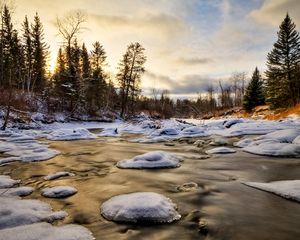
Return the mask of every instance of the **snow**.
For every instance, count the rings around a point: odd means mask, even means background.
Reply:
[[[300,145],[287,143],[269,142],[264,142],[258,145],[252,144],[251,145],[244,148],[243,147],[243,151],[251,153],[260,155],[273,156],[294,157],[299,157],[300,155]]]
[[[32,187],[18,187],[16,188],[0,189],[0,196],[27,196],[31,194],[34,190]]]
[[[122,160],[117,163],[117,167],[122,168],[133,168],[137,169],[146,168],[172,168],[179,167],[180,165],[180,159],[176,156],[172,154],[166,152],[160,151],[152,151],[154,152],[150,152],[140,155],[128,160]]]
[[[300,145],[300,135],[298,136],[294,139],[292,143],[295,144],[296,144]]]
[[[149,192],[137,192],[133,193],[125,194],[113,197],[102,204],[101,209],[101,214],[107,219],[112,221],[125,222],[157,222],[162,223],[167,222],[169,223],[180,219],[181,217],[176,210],[176,205],[169,199],[164,196],[157,193]]]
[[[119,132],[118,134],[118,129],[116,128],[106,128],[108,129],[104,129],[100,134],[99,132],[98,136],[103,137],[113,137],[120,136]]]
[[[77,193],[77,189],[73,187],[67,186],[57,186],[53,187],[45,188],[41,190],[41,194],[45,197],[54,198],[63,198],[71,196]]]
[[[230,119],[226,120],[223,124],[225,128],[229,128],[234,125],[238,123],[242,123],[245,121],[242,119]]]
[[[212,142],[211,141],[210,145],[215,146],[219,146],[228,145],[229,143],[228,139],[227,139],[223,137],[216,137],[218,138],[214,138]]]
[[[235,147],[243,148],[246,147],[252,143],[253,143],[253,140],[249,138],[244,138],[246,139],[241,139],[241,140],[233,144]]]
[[[51,207],[47,204],[37,200],[24,200],[17,198],[6,197],[0,196],[0,229],[8,228],[40,222],[44,221],[48,222],[52,222],[56,220],[63,219],[67,215],[65,212],[61,211],[56,212],[52,212]],[[0,232],[0,236],[2,236],[1,231]]]
[[[300,135],[300,128],[298,129],[287,129],[275,131],[259,137],[257,137],[258,140],[265,139],[271,139],[276,140],[280,142],[287,143],[292,143],[295,138],[299,135]]]
[[[39,143],[40,142],[35,141],[31,142],[32,141],[28,142],[0,142],[0,152],[2,152],[6,154],[6,155],[10,155],[9,157],[1,158],[0,160],[0,164],[8,163],[14,161],[21,161],[26,162],[37,161],[41,161],[50,159],[58,155],[60,152],[56,150],[48,148],[48,145]]]
[[[179,131],[177,129],[168,127],[169,128],[164,128],[157,131],[153,133],[152,132],[152,136],[168,135],[178,135],[179,133]]]
[[[5,175],[0,175],[0,188],[8,188],[12,187],[17,184],[20,183],[20,180],[15,180],[10,178],[12,177]]]
[[[77,225],[70,224],[62,226],[53,226],[48,223],[37,223],[33,224],[4,229],[0,231],[0,240],[14,240],[18,239],[27,240],[90,240],[94,239],[88,229],[81,226]]]
[[[52,180],[63,177],[68,176],[75,176],[75,174],[69,172],[61,171],[63,172],[58,172],[51,174],[48,175],[44,177],[44,180]]]
[[[180,132],[181,136],[186,137],[203,137],[208,135],[205,128],[197,126],[191,126],[193,127],[189,127],[184,129]]]
[[[216,147],[218,148],[214,148],[206,151],[207,154],[221,154],[234,153],[237,151],[231,148],[225,147]]]
[[[94,139],[97,137],[86,129],[84,128],[75,128],[73,129],[61,129],[55,130],[50,133],[47,138],[49,140],[58,141],[75,140],[90,139]]]
[[[244,184],[248,186],[252,187],[269,192],[273,193],[282,197],[288,199],[300,202],[300,180],[288,180],[284,181],[276,181],[268,183],[250,182],[245,182]]]

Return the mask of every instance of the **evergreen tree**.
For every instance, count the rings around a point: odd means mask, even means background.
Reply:
[[[131,43],[127,48],[127,50],[119,64],[119,71],[117,75],[117,79],[119,84],[121,97],[121,112],[120,114],[122,118],[126,114],[127,110],[133,110],[135,101],[140,91],[139,87],[142,75],[145,71],[144,65],[146,61],[146,57],[144,53],[145,49],[138,43]],[[128,109],[130,103],[130,109]]]
[[[300,39],[299,34],[296,30],[296,25],[292,21],[288,14],[287,14],[285,18],[279,27],[278,38],[277,42],[275,43],[272,51],[268,54],[267,61],[267,66],[268,68],[266,72],[267,79],[266,84],[266,101],[270,104],[272,108],[284,107],[296,104],[299,100],[300,95],[299,92],[300,90],[296,88],[298,84],[295,75],[297,65],[300,61]]]
[[[85,45],[85,43],[83,43],[81,53],[81,66],[82,78],[85,79],[89,77],[90,75],[90,70],[91,72],[90,66],[89,55],[87,49]]]
[[[246,89],[246,92],[243,101],[243,106],[246,111],[250,111],[255,107],[264,104],[263,85],[263,81],[261,76],[257,67],[256,67],[254,72],[253,73],[251,80],[248,85]]]
[[[43,26],[37,13],[36,14],[34,18],[34,22],[31,26],[32,39],[33,53],[33,57],[34,59],[32,69],[32,89],[30,90],[35,90],[39,91],[42,90],[45,85],[46,77],[46,69],[48,53],[48,47],[46,43],[44,41],[44,33]]]
[[[33,44],[30,26],[28,20],[27,15],[23,23],[23,42],[24,50],[25,78],[24,86],[22,87],[23,89],[26,88],[28,92],[31,88],[32,80],[32,70],[34,58],[33,53]]]

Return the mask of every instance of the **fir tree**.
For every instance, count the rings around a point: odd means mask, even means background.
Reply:
[[[299,100],[299,89],[297,89],[297,78],[295,77],[295,73],[297,65],[300,61],[300,39],[299,34],[296,30],[296,25],[292,21],[288,14],[287,14],[285,18],[279,27],[278,38],[277,42],[275,43],[272,51],[268,54],[267,61],[267,66],[268,68],[266,72],[267,79],[266,84],[266,101],[270,104],[272,108],[284,107],[296,104]]]
[[[264,104],[263,85],[263,81],[261,76],[257,67],[256,67],[254,72],[253,73],[251,80],[248,85],[246,89],[246,92],[243,101],[243,106],[246,111],[250,111],[255,107]]]
[[[32,80],[33,78],[32,86],[32,90],[42,90],[45,85],[46,77],[46,68],[48,53],[48,47],[46,43],[44,41],[44,33],[43,26],[37,13],[36,14],[34,18],[34,22],[31,26],[33,51],[33,57],[34,59],[32,69]]]

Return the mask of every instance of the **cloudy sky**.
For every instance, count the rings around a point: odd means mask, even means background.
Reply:
[[[276,32],[287,11],[298,26],[298,31],[300,24],[300,0],[294,0],[14,0],[14,20],[19,27],[25,15],[32,19],[34,12],[38,12],[44,25],[46,39],[51,48],[52,53],[50,62],[53,67],[57,51],[61,41],[54,23],[57,16],[61,17],[67,13],[78,10],[85,12],[87,21],[79,40],[86,42],[89,48],[94,41],[101,41],[107,52],[109,65],[112,72],[116,71],[117,64],[129,43],[138,41],[145,47],[148,60],[146,66],[147,72],[143,78],[142,88],[145,94],[150,93],[152,88],[168,89],[174,97],[191,97],[200,92],[204,91],[208,84],[215,84],[220,80],[228,78],[234,71],[245,71],[250,75],[256,65],[264,71],[266,55],[270,50],[276,38]]]

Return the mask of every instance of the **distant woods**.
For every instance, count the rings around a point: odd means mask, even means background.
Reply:
[[[202,117],[206,115],[212,115],[218,111],[224,111],[236,107],[243,107],[246,111],[250,111],[256,106],[267,103],[272,108],[279,108],[292,106],[300,102],[300,41],[296,26],[288,15],[281,24],[278,33],[278,38],[267,58],[267,70],[264,74],[255,69],[250,80],[247,79],[246,73],[242,72],[233,73],[229,81],[220,81],[216,84],[208,85],[204,93],[199,94],[198,99],[171,99],[169,91],[153,89],[153,94],[147,97],[142,95],[141,86],[142,77],[145,71],[146,56],[144,47],[138,42],[129,44],[120,60],[115,76],[107,71],[108,64],[106,50],[99,40],[94,42],[91,49],[87,49],[86,43],[79,41],[79,35],[83,32],[86,19],[84,14],[77,12],[56,20],[57,31],[61,37],[62,43],[57,55],[57,62],[53,74],[48,71],[49,46],[46,42],[43,25],[37,12],[32,20],[25,17],[19,31],[14,27],[10,9],[5,4],[1,10],[0,49],[0,88],[1,92],[0,105],[7,109],[4,117],[7,121],[10,110],[19,110],[31,112],[41,112],[49,115],[57,113],[64,113],[71,118],[78,118],[84,116],[100,119],[115,117],[127,118],[143,111],[157,117]]]

